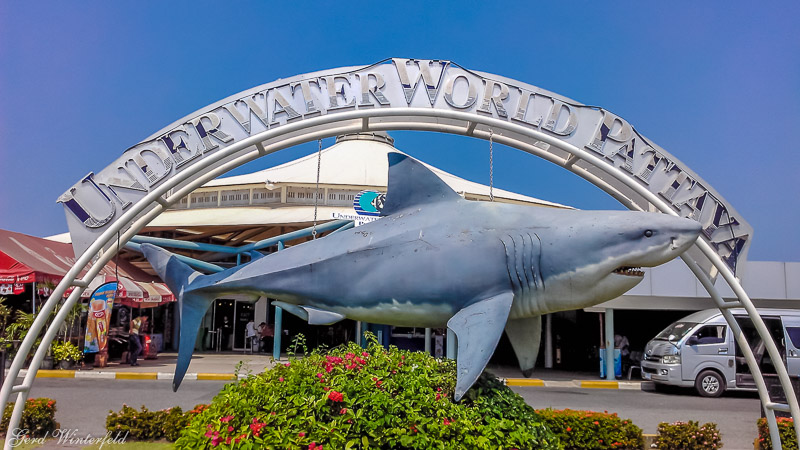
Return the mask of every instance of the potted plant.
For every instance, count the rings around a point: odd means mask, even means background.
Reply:
[[[83,358],[83,354],[79,348],[70,342],[65,342],[57,341],[52,344],[53,363],[58,363],[62,369],[71,369],[75,363],[79,362]]]

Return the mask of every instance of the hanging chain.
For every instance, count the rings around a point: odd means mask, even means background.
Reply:
[[[320,138],[318,141],[318,153],[317,164],[316,183],[316,187],[314,195],[314,214],[312,230],[312,239],[316,239],[317,235],[316,226],[317,226],[318,210],[319,188],[320,175],[321,165],[321,159],[322,143]]]
[[[491,128],[489,131],[489,145],[490,143],[489,150],[490,173],[489,196],[490,202],[494,202],[493,189],[493,131]]]

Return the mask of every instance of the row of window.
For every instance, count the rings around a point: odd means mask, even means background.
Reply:
[[[249,190],[220,191],[220,206],[237,205],[246,205],[251,203]],[[252,194],[252,204],[259,204],[281,202],[281,190],[253,189]],[[191,208],[205,208],[217,206],[218,193],[205,193],[191,194]],[[328,191],[328,204],[339,206],[347,205],[353,202],[356,194],[354,191]],[[287,203],[299,203],[314,202],[315,192],[311,190],[300,190],[289,188],[287,192]],[[178,208],[187,209],[188,197],[184,197],[180,201]],[[321,192],[317,192],[317,199],[322,200],[325,195]]]

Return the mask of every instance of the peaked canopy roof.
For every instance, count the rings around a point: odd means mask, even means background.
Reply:
[[[320,161],[320,184],[386,188],[388,181],[388,164],[387,153],[392,152],[404,153],[396,149],[392,144],[393,140],[385,134],[374,133],[340,136],[334,145],[322,150]],[[219,178],[208,182],[202,187],[217,187],[252,184],[265,184],[269,187],[279,184],[316,184],[317,154],[315,153],[284,164],[249,174]],[[469,181],[422,162],[455,191],[461,194],[470,194],[489,197],[489,186]],[[539,205],[563,208],[567,206],[495,188],[493,192],[495,199],[506,199]]]

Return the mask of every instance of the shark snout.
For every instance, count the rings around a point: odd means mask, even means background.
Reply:
[[[689,219],[671,216],[663,215],[658,220],[659,223],[654,228],[652,239],[654,241],[650,250],[643,257],[640,266],[653,267],[667,262],[677,257],[690,248],[696,242],[701,230],[701,225],[696,221]]]

